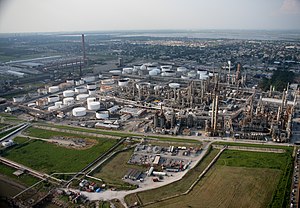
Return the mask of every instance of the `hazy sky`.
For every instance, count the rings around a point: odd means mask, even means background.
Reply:
[[[0,32],[41,32],[74,31],[121,30],[146,29],[300,29],[300,0],[0,0]]]

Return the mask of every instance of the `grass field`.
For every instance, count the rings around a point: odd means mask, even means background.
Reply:
[[[214,166],[194,188],[189,194],[164,201],[155,203],[145,207],[269,207],[286,207],[288,201],[291,177],[289,173],[291,169],[290,165],[292,160],[292,148],[285,146],[286,153],[276,154],[278,153],[269,153],[238,151],[228,150],[224,151]],[[178,193],[182,193],[187,189],[179,191],[174,191],[177,187],[186,186],[186,176],[179,183],[175,182],[176,186],[167,188],[167,186],[161,188],[138,193],[137,195],[144,205],[169,196],[173,196]],[[133,193],[125,198],[127,203],[131,204],[138,200]],[[196,171],[195,175],[199,175],[202,171]],[[205,160],[195,168],[196,170]]]
[[[56,125],[43,123],[39,123],[39,125],[43,125],[60,129],[65,129],[77,131],[93,133],[98,133],[104,135],[116,136],[121,137],[131,137],[135,136],[137,137],[141,137],[141,135],[132,133],[128,133],[117,131],[111,131],[96,129],[91,129],[79,127],[75,127],[62,125]],[[171,142],[178,142],[183,143],[181,142],[188,143],[195,143],[200,144],[200,142],[196,140],[190,139],[185,139],[178,137],[168,137],[152,136],[148,136],[148,138],[153,139],[157,139],[162,141]]]
[[[216,166],[209,171],[209,172],[194,188],[188,195],[177,197],[160,203],[156,203],[152,205],[146,206],[147,208],[158,207],[170,208],[174,207],[187,208],[196,207],[194,208],[205,207],[209,208],[211,207],[228,208],[226,207],[235,208],[263,208],[267,207],[272,197],[273,192],[279,180],[280,174],[280,170],[275,170],[259,168],[247,168],[223,166]]]
[[[82,150],[70,149],[58,146],[44,141],[36,140],[28,140],[25,138],[16,137],[15,141],[19,143],[24,142],[16,146],[3,153],[3,156],[9,159],[25,165],[34,169],[37,170],[48,173],[61,172],[76,172],[80,170],[99,156],[104,153],[115,144],[116,144],[118,140],[101,138],[97,138],[97,144],[90,148]]]
[[[217,154],[220,150],[211,149],[208,153],[204,159],[200,162],[200,164],[195,167],[186,174],[183,179],[168,185],[155,189],[138,193],[137,195],[141,200],[144,203],[152,202],[154,199],[157,200],[167,197],[182,193],[186,191],[196,179],[199,175],[206,167],[212,160]],[[131,205],[136,201],[136,199],[135,194],[131,194],[125,197],[126,204],[127,203]]]
[[[130,158],[133,152],[133,149],[132,149],[122,152],[121,152],[116,155],[110,160],[103,165],[98,171],[97,169],[93,175],[94,176],[100,178],[110,185],[119,186],[121,186],[121,188],[126,188],[123,186],[126,186],[131,185],[126,183],[122,180],[123,177],[127,172],[130,168],[139,169],[137,170],[145,171],[146,169],[145,167],[134,165],[127,164],[127,162]]]

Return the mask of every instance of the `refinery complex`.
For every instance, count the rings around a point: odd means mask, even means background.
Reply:
[[[299,39],[293,37],[277,40],[262,38],[199,38],[177,37],[171,31],[168,38],[150,33],[91,33],[82,34],[37,34],[14,36],[0,35],[0,45],[4,51],[0,59],[0,187],[12,187],[10,192],[0,190],[0,206],[17,207],[196,207],[298,207],[300,195],[299,189],[300,145],[299,95],[300,45]]]

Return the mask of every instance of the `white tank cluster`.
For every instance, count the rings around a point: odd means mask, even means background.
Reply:
[[[55,93],[59,91],[59,86],[52,86],[48,88],[48,92],[51,93]]]
[[[80,94],[76,96],[76,100],[79,101],[85,101],[89,96],[89,94]]]
[[[86,108],[84,107],[76,107],[78,108],[74,108],[72,111],[73,116],[78,117],[85,116],[86,114]]]
[[[75,93],[74,92],[73,90],[67,90],[63,91],[63,96],[66,97],[73,97]]]
[[[128,78],[123,78],[125,79],[121,79],[118,81],[118,85],[121,87],[129,86],[128,85],[130,79]]]
[[[82,86],[81,87],[77,87],[75,88],[75,92],[79,94],[82,93],[86,93],[87,92],[87,88]]]
[[[87,104],[88,110],[92,110],[95,111],[100,109],[100,102],[96,101],[92,101],[94,102],[88,102]]]
[[[46,99],[48,99],[48,103],[56,102],[59,101],[59,96],[57,96],[53,95],[55,96],[50,96]]]
[[[180,88],[180,84],[178,83],[170,83],[169,86],[171,88],[176,89]]]
[[[88,90],[93,90],[97,88],[97,87],[96,83],[89,83],[91,84],[87,84],[86,87]]]
[[[87,83],[92,82],[94,82],[96,78],[94,77],[96,76],[85,76],[87,77],[83,77],[82,80]]]
[[[96,111],[96,118],[99,119],[108,119],[109,117],[109,111],[105,110],[101,111]]]
[[[63,105],[70,106],[68,105],[73,105],[74,103],[74,98],[72,97],[66,97],[68,98],[64,98],[63,101]]]

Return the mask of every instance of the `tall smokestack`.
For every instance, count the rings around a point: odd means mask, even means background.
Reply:
[[[84,62],[86,60],[86,56],[85,45],[85,41],[84,34],[82,34],[82,46],[83,52],[83,56]]]

